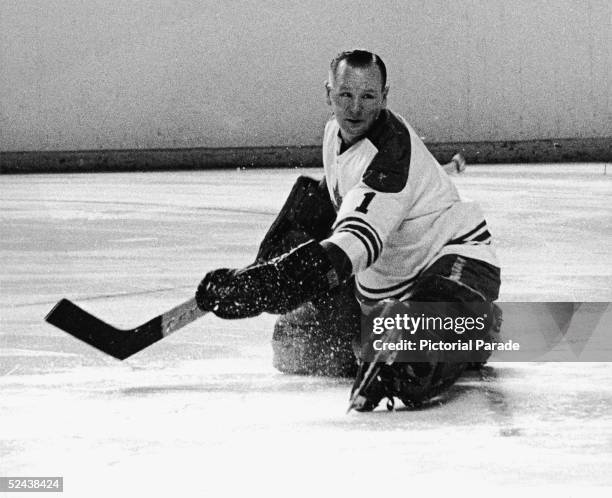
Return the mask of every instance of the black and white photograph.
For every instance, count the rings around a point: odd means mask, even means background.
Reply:
[[[310,1],[250,0],[0,0],[0,493],[53,493],[69,497],[216,497],[371,496],[395,494],[587,497],[610,496],[612,485],[612,4],[605,0]]]

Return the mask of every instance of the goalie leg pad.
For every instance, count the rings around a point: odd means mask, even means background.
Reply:
[[[273,351],[273,364],[280,372],[291,374],[343,377],[354,377],[357,367],[351,344],[354,336],[359,335],[361,313],[359,305],[354,296],[352,280],[311,302],[307,302],[295,310],[279,317],[275,325],[272,343]]]
[[[467,306],[462,308],[460,303],[489,302],[491,307],[491,313],[486,314],[492,319],[486,325],[485,340],[491,341],[498,340],[501,311],[492,301],[498,297],[500,282],[500,274],[499,269],[481,261],[454,255],[448,255],[441,258],[425,271],[419,279],[412,296],[410,300],[426,302],[458,302],[460,313],[470,317],[471,308]],[[412,364],[397,365],[400,379],[410,378],[410,369],[420,368],[419,383],[401,382],[399,398],[408,406],[415,406],[440,394],[454,384],[470,363],[457,361],[458,362],[434,362],[426,364]],[[491,353],[484,351],[478,362],[484,364]]]
[[[320,241],[328,236],[336,214],[330,199],[324,180],[320,181],[301,175],[296,181],[290,193],[277,217],[270,227],[259,247],[256,259],[257,262],[266,261],[287,252],[302,243],[310,239]]]
[[[439,259],[418,278],[410,301],[457,303],[457,311],[464,316],[471,316],[471,307],[460,303],[488,302],[492,312],[486,314],[491,318],[486,325],[485,341],[498,341],[501,321],[501,310],[492,301],[497,298],[500,284],[499,269],[483,262],[449,254]],[[408,407],[417,406],[441,394],[454,383],[471,363],[455,357],[455,361],[446,362],[430,352],[423,353],[423,362],[381,364],[375,379],[363,395],[365,399],[362,411],[368,411],[374,409],[384,397],[397,397]],[[486,362],[491,352],[484,352],[479,359],[480,364]],[[353,391],[362,383],[358,372]],[[359,371],[363,377],[368,365],[363,363]],[[361,352],[361,348],[354,348],[358,357]],[[473,352],[468,357],[473,360]]]

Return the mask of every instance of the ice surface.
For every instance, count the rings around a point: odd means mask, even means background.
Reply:
[[[0,326],[0,476],[64,475],[66,496],[241,496],[247,493],[267,496],[405,494],[421,491],[435,494],[442,489],[470,494],[493,485],[516,497],[516,487],[555,487],[555,496],[589,495],[612,486],[612,363],[497,363],[463,378],[442,400],[419,410],[345,415],[350,380],[281,375],[272,368],[270,340],[274,317],[267,315],[245,321],[224,321],[208,315],[124,363],[108,358],[43,322],[43,317],[57,300],[65,296],[116,326],[131,327],[189,298],[206,270],[250,263],[260,239],[299,173],[321,175],[317,170],[262,170],[252,171],[6,176],[0,177],[2,228]],[[503,266],[502,301],[612,301],[612,177],[603,173],[603,165],[475,166],[454,180],[464,195],[482,202]]]

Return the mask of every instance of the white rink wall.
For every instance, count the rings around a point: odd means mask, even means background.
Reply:
[[[328,62],[336,52],[359,45],[379,52],[388,64],[391,88],[390,105],[407,117],[428,142],[612,137],[610,106],[610,22],[612,8],[608,0],[489,0],[385,2],[349,1],[228,1],[162,0],[158,1],[0,0],[0,151],[29,151],[174,147],[232,147],[318,145],[327,114],[323,86]]]

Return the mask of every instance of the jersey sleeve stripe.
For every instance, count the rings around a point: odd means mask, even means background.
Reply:
[[[377,242],[373,234],[364,227],[360,225],[353,223],[345,223],[338,229],[335,231],[338,233],[345,231],[349,229],[353,232],[358,232],[362,234],[369,242],[372,248],[373,254],[373,262],[377,260],[380,254],[381,249],[377,244]]]
[[[367,252],[367,265],[368,267],[373,263],[374,257],[372,249],[368,243],[367,239],[361,233],[349,228],[344,228],[336,232],[337,233],[343,232],[350,233],[360,240],[365,247]]]
[[[483,221],[476,227],[470,231],[456,238],[449,241],[446,245],[462,244],[468,240],[469,240],[470,236],[471,236],[486,227],[486,221]]]
[[[360,296],[370,300],[395,299],[399,299],[407,295],[411,290],[413,286],[413,283],[411,283],[396,292],[392,291],[388,291],[384,293],[375,293],[369,292],[363,288],[358,284],[357,287],[357,292]]]
[[[366,221],[364,219],[356,217],[348,217],[338,221],[340,222],[336,225],[336,229],[339,228],[342,224],[350,222],[355,222],[363,225],[369,229],[373,233],[377,240],[379,246],[382,251],[383,244],[382,240],[375,229]]]
[[[481,242],[491,238],[491,234],[487,231],[489,230],[486,230],[477,236],[470,239],[470,242],[476,242],[474,241]]]

